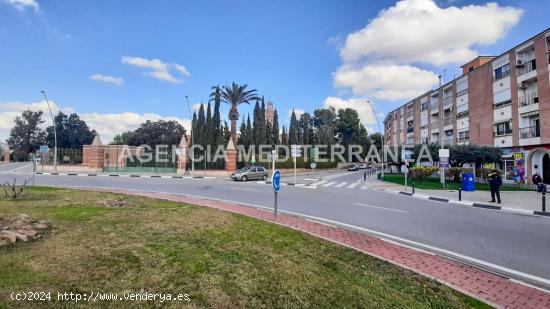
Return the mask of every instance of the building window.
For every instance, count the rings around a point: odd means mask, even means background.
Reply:
[[[422,103],[421,106],[421,110],[423,111],[428,110],[428,103],[426,102],[424,103]]]
[[[458,135],[458,140],[461,141],[468,141],[469,139],[469,131],[462,131],[464,132],[459,132]]]
[[[507,64],[494,70],[494,80],[497,80],[506,77],[510,75],[510,66],[511,65]]]
[[[493,128],[494,130],[494,136],[498,136],[507,135],[512,133],[512,126],[511,119],[510,121],[502,122],[494,124]]]

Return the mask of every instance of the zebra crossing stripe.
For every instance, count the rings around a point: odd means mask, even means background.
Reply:
[[[341,182],[343,183],[339,183],[339,184],[335,186],[335,188],[339,188],[344,186],[348,183],[346,182]]]
[[[331,186],[337,183],[338,182],[330,182],[325,184],[321,185],[324,187],[326,187]]]
[[[353,183],[347,186],[348,189],[352,189],[359,185],[360,184],[359,180],[358,182]]]
[[[321,181],[319,182],[313,183],[312,186],[318,186],[323,184],[327,182],[328,181]]]

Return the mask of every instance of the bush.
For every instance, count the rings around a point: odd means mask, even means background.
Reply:
[[[431,167],[417,166],[410,169],[410,171],[411,177],[418,180],[422,180],[428,177],[429,177],[438,171],[438,167]]]
[[[452,167],[450,168],[445,170],[445,176],[449,178],[451,178],[456,182],[460,182],[460,175],[463,173],[465,169],[461,167]]]

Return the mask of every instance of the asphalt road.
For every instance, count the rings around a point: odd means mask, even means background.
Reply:
[[[326,176],[312,188],[305,187],[283,186],[278,197],[279,209],[329,223],[359,230],[376,235],[382,238],[396,241],[458,259],[529,282],[550,288],[550,218],[515,214],[469,207],[464,207],[428,200],[422,200],[370,189],[369,182],[362,183],[362,172],[346,172]],[[273,208],[273,190],[269,184],[235,182],[224,179],[167,179],[151,178],[55,176],[35,175],[35,185],[71,187],[84,187],[137,190],[199,196],[267,208]],[[0,181],[31,179],[30,166],[22,164],[0,165]]]

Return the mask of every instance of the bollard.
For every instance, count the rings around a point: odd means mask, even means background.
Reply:
[[[459,187],[458,190],[458,200],[461,201],[462,195],[462,187]]]
[[[547,190],[545,190],[543,191],[542,192],[542,212],[546,212],[546,196],[545,198],[546,192],[544,192]]]
[[[415,185],[414,180],[411,180],[412,186],[412,194],[415,194]]]

